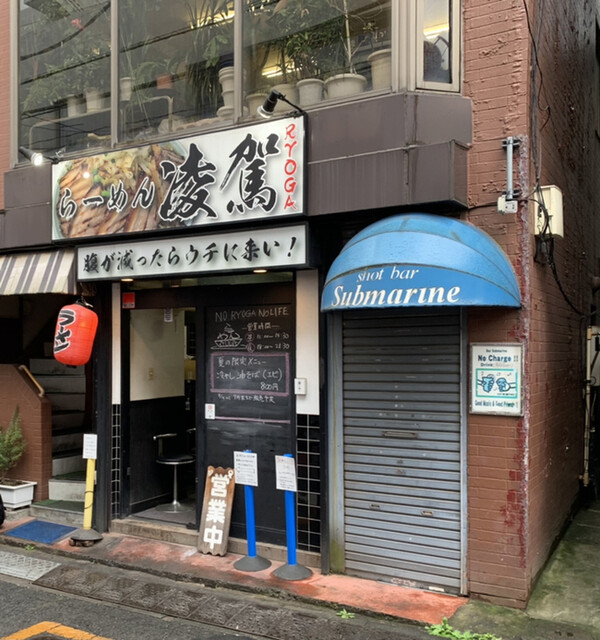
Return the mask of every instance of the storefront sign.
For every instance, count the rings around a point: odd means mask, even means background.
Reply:
[[[339,277],[327,284],[323,292],[322,310],[416,306],[455,306],[465,304],[464,296],[467,291],[470,300],[473,296],[471,277],[459,272],[430,267],[407,265],[388,265],[367,268]]]
[[[226,554],[235,485],[235,474],[233,469],[208,466],[198,545],[198,552],[222,556]]]
[[[518,416],[522,415],[522,390],[523,348],[522,344],[472,344],[471,349],[471,413],[509,415]]]
[[[304,124],[302,118],[294,117],[167,142],[112,152],[59,163],[53,166],[53,240],[58,240],[206,226],[217,223],[232,223],[304,213]]]
[[[275,228],[259,229],[201,236],[182,237],[105,245],[80,247],[77,254],[78,280],[83,281],[144,277],[171,276],[198,273],[280,267],[305,266],[307,262],[306,226],[302,224]]]

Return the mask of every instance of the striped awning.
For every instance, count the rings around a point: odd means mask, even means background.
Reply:
[[[43,252],[20,253],[0,256],[0,295],[13,295],[51,293],[75,294],[77,292],[74,265],[74,251],[69,249],[63,249]]]

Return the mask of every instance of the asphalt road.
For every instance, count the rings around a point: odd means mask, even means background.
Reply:
[[[121,605],[106,603],[53,591],[36,586],[23,579],[0,576],[0,639],[43,622],[52,622],[94,635],[116,640],[255,640],[257,636],[235,633],[215,627],[145,611],[135,610]],[[57,640],[61,636],[49,633],[36,635]]]
[[[83,561],[68,561],[40,550],[3,547],[0,551],[0,640],[18,633],[19,640],[54,640],[61,638],[88,640],[99,637],[114,640],[342,640],[420,640],[430,638],[425,629],[396,620],[375,618],[361,614],[342,616],[334,609],[258,594],[177,581],[147,574]],[[51,629],[51,623],[62,625],[67,631]],[[39,632],[25,631],[38,624]]]

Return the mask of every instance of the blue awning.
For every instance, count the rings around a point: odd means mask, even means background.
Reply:
[[[322,311],[370,308],[440,306],[485,306],[520,307],[520,292],[512,265],[500,246],[488,235],[476,226],[457,219],[421,213],[407,213],[393,216],[370,225],[351,239],[333,262],[326,279],[321,306]]]

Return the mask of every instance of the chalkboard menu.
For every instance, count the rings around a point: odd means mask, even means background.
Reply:
[[[290,378],[293,318],[291,304],[270,304],[239,307],[209,308],[207,322],[207,403],[215,404],[215,420],[231,420],[269,421],[277,423],[289,423],[291,403]]]

